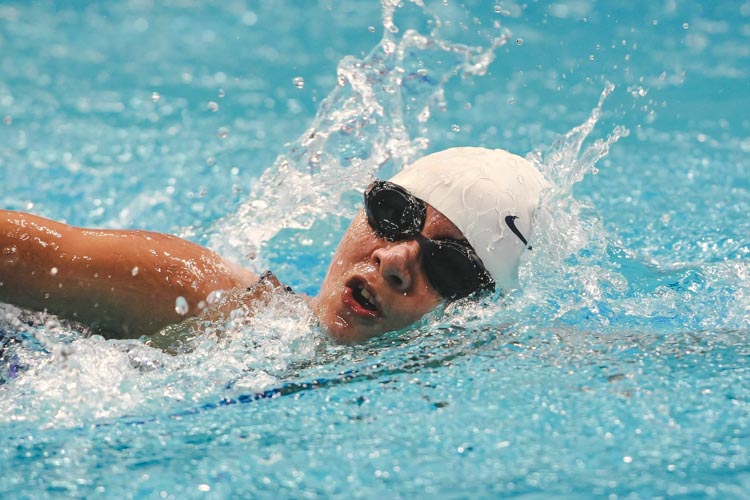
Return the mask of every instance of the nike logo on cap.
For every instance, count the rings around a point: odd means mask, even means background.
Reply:
[[[515,216],[509,215],[505,217],[505,223],[510,229],[523,243],[530,251],[532,248],[528,243],[526,239],[520,231],[515,224],[515,220],[519,217]]]

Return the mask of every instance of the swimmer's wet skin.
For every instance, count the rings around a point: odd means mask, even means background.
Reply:
[[[175,309],[176,297],[183,297],[188,305],[187,316],[198,313],[197,305],[215,290],[250,286],[258,279],[253,273],[225,261],[209,250],[174,236],[143,231],[94,230],[78,228],[25,213],[0,211],[0,300],[34,310],[41,310],[84,323],[97,332],[109,337],[134,337],[153,332],[184,319]]]
[[[533,216],[547,182],[528,161],[504,151],[479,148],[454,148],[422,158],[386,182],[377,180],[366,190],[365,205],[344,234],[317,297],[308,300],[324,330],[340,342],[357,342],[408,326],[441,303],[489,290],[515,286],[519,256],[527,247]],[[77,320],[108,337],[140,337],[201,313],[212,291],[231,291],[234,298],[223,307],[263,305],[257,294],[246,290],[259,280],[255,274],[221,258],[212,251],[171,235],[135,230],[93,230],[74,227],[29,214],[0,210],[0,301]],[[271,287],[269,293],[284,287]]]

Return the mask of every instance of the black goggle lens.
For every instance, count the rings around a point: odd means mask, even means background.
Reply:
[[[443,297],[453,300],[464,297],[476,291],[494,289],[494,282],[477,255],[468,243],[450,240],[431,240],[420,234],[426,220],[426,204],[401,187],[385,181],[376,181],[365,191],[365,208],[369,224],[380,237],[390,241],[414,238],[420,244],[425,273],[433,286]]]
[[[380,181],[371,185],[365,194],[365,204],[369,223],[379,236],[390,241],[401,239],[406,239],[421,232],[426,216],[426,207],[422,202],[398,186]]]

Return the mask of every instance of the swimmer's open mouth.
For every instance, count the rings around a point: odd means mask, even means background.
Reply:
[[[373,292],[365,285],[367,285],[365,281],[359,278],[354,278],[347,283],[347,287],[351,290],[351,296],[355,303],[369,316],[375,316],[378,312],[377,301]]]

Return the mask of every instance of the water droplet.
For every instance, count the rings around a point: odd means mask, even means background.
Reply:
[[[12,245],[7,247],[4,247],[0,253],[2,256],[2,262],[7,265],[13,265],[18,262],[19,258],[16,246]]]
[[[208,104],[208,109],[213,112],[217,112],[219,109],[219,104],[214,101],[210,101]]]
[[[138,275],[139,271],[139,270],[138,266],[134,266],[131,270],[131,275],[135,277],[136,276]]]
[[[292,81],[295,87],[299,89],[303,89],[305,84],[304,78],[300,76],[296,76],[298,77],[294,77]]]
[[[189,308],[188,304],[185,298],[181,296],[178,296],[175,303],[175,312],[180,315],[184,315],[188,313]]]
[[[161,98],[160,94],[157,92],[152,92],[151,98],[152,102],[157,103]]]
[[[215,304],[220,300],[221,300],[223,294],[221,290],[217,290],[210,292],[206,299],[207,304],[211,305]]]
[[[241,22],[246,26],[253,26],[257,24],[258,18],[256,13],[252,11],[247,11],[242,14],[241,18]]]
[[[56,267],[52,267],[50,270],[50,275],[54,276],[57,275],[58,271],[58,268]]]

